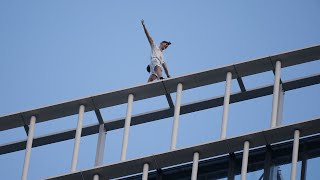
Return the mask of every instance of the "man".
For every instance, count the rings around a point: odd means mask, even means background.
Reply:
[[[163,51],[164,50],[172,43],[168,41],[162,41],[159,46],[158,48],[155,42],[154,42],[152,38],[149,34],[145,26],[144,21],[145,20],[141,20],[141,22],[148,40],[151,47],[151,62],[149,66],[150,70],[150,76],[148,80],[148,82],[151,82],[157,79],[163,79],[162,74],[162,66],[168,78],[170,78],[169,72],[168,71],[167,66],[164,60]]]

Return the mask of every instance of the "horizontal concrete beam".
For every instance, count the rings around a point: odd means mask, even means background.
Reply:
[[[233,76],[233,79],[246,76],[273,70],[273,64],[279,60],[282,62],[282,67],[286,67],[317,60],[320,60],[320,45],[311,47],[261,58],[256,59],[249,61],[230,65],[222,67],[199,72],[187,75],[155,82],[133,87],[87,97],[57,104],[17,113],[6,115],[0,117],[0,131],[21,127],[30,124],[30,116],[37,116],[37,123],[54,119],[60,118],[77,114],[80,105],[86,105],[86,111],[90,111],[126,103],[129,94],[134,94],[135,101],[158,96],[164,95],[167,93],[172,93],[176,91],[176,87],[178,83],[183,83],[184,90],[225,81],[225,76],[227,72],[232,72]]]
[[[217,107],[223,105],[223,95],[218,97],[212,98],[209,99],[182,105],[180,114],[186,114],[207,109]],[[75,128],[70,130],[64,131],[44,136],[34,138],[33,147],[36,147],[58,142],[75,138]],[[169,108],[137,115],[133,116],[132,119],[131,125],[137,125],[162,119],[172,117],[173,113],[172,109]],[[243,92],[235,93],[231,95],[230,103],[234,103],[273,94],[273,85],[268,86],[263,87]],[[283,87],[288,91],[320,83],[320,74],[311,76],[284,82]],[[5,144],[0,146],[0,155],[25,149],[26,145],[26,140],[16,142],[7,144]],[[124,127],[124,118],[114,120],[110,121],[104,124],[108,131],[113,130],[119,129]],[[82,136],[85,136],[95,134],[99,132],[99,124],[88,126],[83,128],[82,132]]]
[[[48,179],[53,180],[74,180],[83,178],[86,179],[91,179],[95,174],[99,174],[101,179],[108,179],[126,176],[141,173],[142,171],[143,164],[148,163],[149,165],[149,170],[154,170],[190,162],[192,161],[194,152],[199,152],[201,160],[202,159],[218,156],[243,150],[243,144],[246,140],[250,142],[250,149],[294,139],[293,138],[295,130],[299,129],[302,137],[320,133],[320,118],[311,120],[293,124],[265,130],[240,136],[230,138],[190,147],[167,152],[142,158],[117,163],[109,165],[101,166],[90,169],[84,170],[74,173],[67,174],[51,178]]]

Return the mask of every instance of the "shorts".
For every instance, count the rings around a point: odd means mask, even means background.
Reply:
[[[160,62],[157,58],[153,58],[151,59],[150,68],[150,72],[151,74],[156,76],[158,80],[160,77],[159,78],[155,71],[155,67],[158,66],[162,69],[162,66]]]

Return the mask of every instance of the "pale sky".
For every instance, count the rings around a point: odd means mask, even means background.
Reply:
[[[168,0],[158,1],[139,0],[135,1],[123,0],[111,1],[82,1],[70,0],[42,1],[2,0],[0,4],[0,71],[1,93],[0,116],[18,112],[124,88],[145,84],[149,75],[144,68],[149,64],[150,48],[140,22],[143,18],[152,38],[158,43],[164,40],[172,41],[172,45],[164,53],[171,77],[175,77],[240,62],[320,44],[320,25],[319,16],[320,2],[316,0],[302,1],[294,0],[272,1],[251,0],[239,1],[172,1]],[[186,147],[217,140],[219,136],[222,116],[222,106],[188,115],[181,115],[178,138],[178,148]],[[173,117],[159,121],[131,127],[128,150],[128,159],[169,151]],[[229,137],[264,129],[270,126],[272,95],[231,105],[227,135]],[[70,172],[73,146],[73,140],[32,149],[28,180],[33,180],[63,174]],[[314,86],[287,92],[285,98],[283,124],[319,117],[320,97],[319,99],[320,85]],[[24,150],[0,156],[0,173],[3,179],[21,179],[24,156]],[[92,168],[94,163],[97,135],[81,138],[78,170]],[[119,162],[123,129],[118,129],[107,134],[104,164]],[[59,120],[36,124],[35,136],[76,128],[77,115]],[[218,84],[183,92],[182,103],[190,102],[224,94],[224,83]],[[286,68],[282,70],[282,79],[287,80],[319,73],[320,62],[316,61],[299,67]],[[134,103],[133,114],[159,109],[168,106],[165,97],[159,97]],[[243,78],[247,89],[273,84],[273,72],[268,72]],[[27,139],[23,127],[0,132],[0,144]],[[125,116],[126,104],[112,108],[107,108],[102,110],[105,121]],[[319,167],[320,159],[316,158],[310,164],[308,178],[320,179],[319,173],[311,168]],[[98,123],[93,112],[85,114],[84,125]],[[247,175],[252,179],[257,179],[262,175],[261,171]],[[232,92],[240,91],[237,82],[233,79]],[[282,168],[282,174],[290,174],[290,164]],[[176,94],[171,94],[174,100]]]

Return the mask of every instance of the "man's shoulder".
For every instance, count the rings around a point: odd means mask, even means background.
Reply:
[[[154,40],[153,43],[151,45],[152,48],[155,49],[159,49],[159,48]]]

